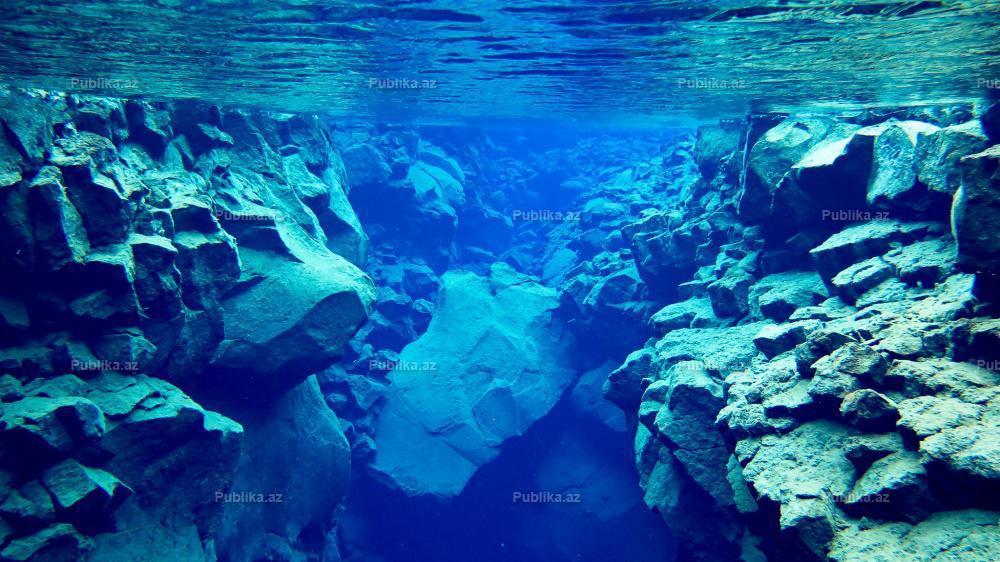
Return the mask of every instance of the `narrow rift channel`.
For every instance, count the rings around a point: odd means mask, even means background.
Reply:
[[[255,0],[7,0],[0,10],[0,562],[994,562],[1000,559],[1000,171],[1000,2],[781,0],[689,2],[259,2]]]

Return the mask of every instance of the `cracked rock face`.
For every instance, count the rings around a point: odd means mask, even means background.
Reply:
[[[339,425],[314,388],[314,400],[328,416],[323,427],[299,426],[299,412],[288,416],[285,439],[268,439],[270,429],[245,411],[248,400],[265,409],[288,405],[309,375],[330,365],[370,311],[375,293],[367,276],[351,262],[363,263],[366,240],[347,201],[338,158],[321,126],[313,121],[231,111],[196,103],[160,104],[80,96],[7,92],[0,107],[0,120],[9,133],[1,143],[4,220],[0,222],[5,278],[0,284],[3,342],[0,351],[3,383],[0,470],[1,557],[13,560],[78,559],[152,559],[168,551],[185,560],[206,560],[221,556],[256,558],[270,545],[213,541],[221,522],[242,518],[237,507],[219,498],[235,484],[254,482],[274,493],[291,494],[288,475],[256,473],[279,463],[259,461],[286,445],[324,437],[332,446],[323,452],[301,446],[300,459],[334,482],[326,504],[298,508],[297,526],[270,525],[266,530],[293,551],[301,547],[301,529],[330,518],[344,492],[349,456]]]
[[[681,558],[699,560],[753,559],[754,550],[774,560],[962,559],[991,560],[1000,555],[996,459],[1000,457],[995,399],[998,387],[987,334],[994,330],[995,236],[984,234],[992,220],[996,180],[991,151],[977,122],[945,126],[913,120],[857,125],[832,119],[792,118],[758,136],[749,152],[749,170],[741,192],[724,203],[746,223],[762,225],[724,243],[708,276],[699,271],[692,282],[707,288],[712,307],[706,311],[697,300],[669,303],[652,319],[660,339],[633,353],[609,378],[605,393],[640,423],[636,438],[637,463],[649,506],[658,510],[681,541]],[[844,190],[854,193],[852,218],[838,223],[835,203],[821,203]],[[695,221],[710,211],[692,204],[674,224]],[[768,224],[775,210],[800,218],[777,229]],[[705,182],[726,181],[704,161],[700,167]],[[682,392],[695,372],[704,393]],[[698,434],[712,442],[691,442],[692,423],[700,418]],[[712,325],[711,316],[730,318],[735,325]],[[714,539],[726,543],[709,550],[702,546]],[[661,238],[677,230],[667,226]]]

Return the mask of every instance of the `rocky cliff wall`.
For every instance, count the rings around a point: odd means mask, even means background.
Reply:
[[[2,182],[0,186],[0,268],[2,407],[0,426],[0,555],[5,560],[247,560],[313,549],[316,534],[322,537],[347,486],[349,450],[337,417],[327,408],[312,375],[332,364],[370,311],[376,296],[372,283],[362,271],[368,242],[349,203],[343,165],[326,128],[315,119],[224,110],[203,104],[160,104],[44,93],[5,92],[0,98]],[[286,472],[289,454],[301,469],[293,478]]]
[[[604,393],[637,422],[636,457],[648,505],[660,513],[681,542],[681,560],[706,560],[994,560],[1000,555],[998,530],[997,356],[1000,321],[996,319],[997,159],[995,109],[980,120],[963,109],[845,117],[807,116],[700,128],[695,153],[702,176],[680,213],[659,213],[628,229],[640,276],[651,286],[676,287],[675,298],[650,319],[657,336],[631,355],[609,378]]]

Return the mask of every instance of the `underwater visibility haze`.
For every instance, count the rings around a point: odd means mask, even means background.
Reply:
[[[0,0],[0,562],[996,562],[1000,551],[1000,2],[948,0],[488,1]]]

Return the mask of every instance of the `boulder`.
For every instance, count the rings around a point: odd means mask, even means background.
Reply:
[[[310,377],[276,400],[273,406],[262,413],[251,413],[242,418],[246,434],[243,451],[230,488],[216,492],[213,499],[222,507],[222,518],[216,548],[221,555],[231,560],[257,560],[267,551],[269,537],[285,545],[293,552],[308,539],[305,535],[315,529],[325,528],[346,493],[349,478],[351,452],[337,416],[327,407],[315,377]]]
[[[369,144],[362,143],[351,146],[341,153],[347,176],[351,189],[378,186],[388,182],[391,174],[390,168],[379,151]]]
[[[722,317],[741,318],[749,312],[749,291],[755,280],[752,274],[740,268],[732,268],[719,279],[708,285],[708,292],[712,308],[716,316]]]
[[[765,326],[753,339],[754,344],[769,359],[794,348],[806,340],[808,333],[817,328],[819,323],[815,321],[801,321],[777,325],[773,324]]]
[[[843,503],[845,511],[854,515],[919,521],[928,515],[931,504],[927,483],[927,472],[920,460],[920,455],[910,450],[892,453],[874,462],[858,480],[846,495],[838,499]]]
[[[808,226],[836,211],[857,211],[865,207],[865,195],[872,166],[872,155],[874,140],[879,131],[879,127],[867,127],[847,136],[830,135],[811,148],[791,169],[789,175],[780,182],[773,194],[771,213],[781,217],[786,226],[789,220],[803,226]],[[837,190],[831,190],[829,186],[837,186]]]
[[[874,143],[873,165],[867,188],[867,202],[873,208],[897,213],[903,210],[917,214],[925,214],[931,211],[941,202],[925,186],[917,181],[917,162],[916,145],[920,136],[935,133],[940,127],[918,121],[889,122]]]
[[[44,271],[55,271],[70,263],[82,263],[90,250],[90,245],[82,218],[68,196],[61,172],[57,167],[48,166],[41,169],[29,185],[27,197],[28,208],[32,219],[35,248],[34,254],[39,268]]]
[[[877,286],[884,281],[893,277],[893,270],[887,262],[880,257],[873,257],[850,266],[833,277],[830,282],[837,295],[847,302],[854,303],[867,291]]]
[[[655,313],[650,319],[650,324],[655,334],[661,336],[674,329],[709,327],[718,322],[712,309],[710,301],[705,298],[692,298],[685,301],[671,304],[664,307]]]
[[[69,524],[62,523],[48,527],[32,535],[18,538],[11,541],[0,551],[0,558],[17,562],[35,561],[40,562],[56,562],[62,560],[78,560],[86,558],[93,548],[91,540],[80,534]]]
[[[210,366],[211,380],[207,381],[214,393],[231,395],[234,385],[244,397],[266,398],[294,386],[310,374],[329,366],[340,354],[342,347],[367,317],[375,296],[370,280],[358,269],[339,256],[330,255],[305,262],[284,260],[273,254],[244,249],[240,254],[243,267],[241,280],[222,301],[226,334]],[[272,303],[283,303],[278,308]]]
[[[899,414],[893,401],[884,395],[870,389],[865,388],[850,393],[845,396],[840,406],[840,414],[847,422],[863,431],[872,432],[887,431],[895,427],[895,423],[899,418]]]
[[[836,513],[827,502],[829,498],[843,496],[850,490],[854,481],[854,466],[844,457],[843,450],[852,432],[842,425],[828,421],[814,421],[795,428],[786,435],[766,435],[760,438],[760,445],[742,470],[747,482],[759,493],[761,501],[769,501],[780,505],[780,527],[789,534],[790,543],[785,548],[793,548],[797,545],[811,556],[821,558],[834,537],[836,528]]]
[[[977,119],[962,124],[945,127],[929,133],[918,135],[916,146],[917,177],[919,181],[928,186],[931,191],[951,196],[957,191],[961,184],[961,169],[960,162],[962,158],[979,152],[991,145]]]
[[[839,407],[846,395],[879,378],[886,372],[888,365],[884,357],[870,346],[860,343],[848,342],[810,366],[814,374],[809,390],[809,394],[833,408]]]
[[[952,211],[952,227],[958,250],[958,262],[964,268],[971,271],[984,271],[994,273],[1000,269],[1000,242],[994,234],[999,226],[1000,206],[1000,145],[996,145],[986,150],[961,159],[961,188],[957,190]]]
[[[379,446],[372,468],[377,478],[387,486],[411,496],[451,497],[459,494],[477,471],[496,457],[507,440],[522,434],[554,406],[575,376],[565,350],[566,340],[554,313],[559,306],[557,294],[502,264],[494,264],[489,277],[480,277],[470,272],[451,272],[444,274],[437,309],[425,334],[402,350],[396,369],[389,374],[389,393],[376,425],[374,437]]]
[[[828,296],[820,277],[813,271],[788,271],[764,276],[750,288],[748,298],[751,317],[757,319],[768,318],[777,322],[785,322],[797,309],[817,305]]]
[[[75,460],[68,459],[48,469],[42,474],[41,481],[53,499],[56,509],[63,513],[63,517],[74,523],[76,528],[91,533],[106,531],[114,528],[113,513],[132,493],[131,489],[120,481],[113,475],[103,470],[84,466]]]
[[[698,127],[696,135],[694,157],[702,176],[707,180],[711,180],[721,168],[727,165],[736,154],[741,143],[743,134],[742,127],[735,123],[724,123],[717,125],[707,125]]]
[[[738,202],[738,212],[741,217],[750,220],[758,220],[769,215],[771,211],[771,199],[782,180],[793,166],[801,160],[809,150],[828,137],[846,137],[857,127],[845,125],[824,117],[808,117],[806,118],[789,118],[766,132],[754,145],[749,154],[747,178]]]
[[[839,533],[830,546],[829,557],[838,562],[865,562],[877,557],[887,560],[934,560],[952,558],[985,562],[1000,557],[1000,542],[994,528],[996,517],[995,512],[972,510],[941,511],[916,524],[901,522],[882,524],[865,524],[864,520],[853,524],[843,532]]]

